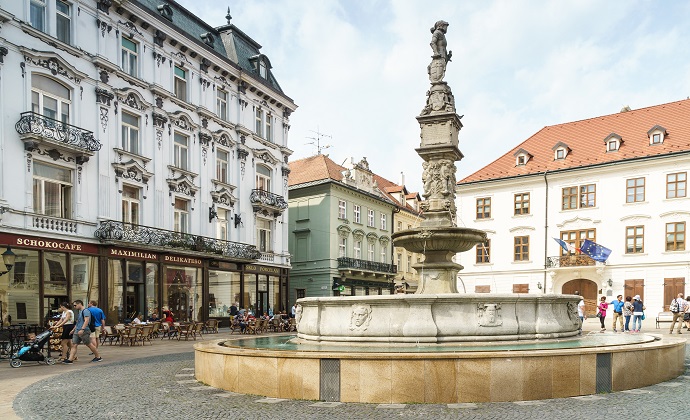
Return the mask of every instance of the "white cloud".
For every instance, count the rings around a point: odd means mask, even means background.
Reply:
[[[264,46],[262,50],[272,61],[273,70],[284,91],[301,107],[291,117],[290,146],[296,159],[315,154],[316,148],[307,144],[317,129],[333,137],[323,139],[334,147],[325,150],[338,164],[348,157],[367,157],[372,170],[396,182],[403,170],[410,189],[421,188],[421,161],[413,149],[419,146],[419,127],[415,118],[424,106],[429,82],[425,71],[431,57],[429,28],[440,18],[449,22],[448,47],[454,54],[445,77],[454,92],[458,114],[464,115],[459,147],[466,157],[458,166],[459,179],[485,166],[544,126],[617,112],[622,106],[643,107],[685,98],[690,93],[689,30],[685,24],[690,16],[690,4],[672,0],[660,7],[654,2],[577,0],[557,1],[498,0],[479,2],[473,1],[439,0],[432,3],[406,0],[349,1],[260,0],[232,4],[233,23]],[[178,0],[213,26],[224,25],[225,9],[214,0]]]

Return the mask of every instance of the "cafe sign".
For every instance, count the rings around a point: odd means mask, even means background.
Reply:
[[[158,254],[149,252],[120,248],[110,248],[109,251],[109,257],[117,257],[129,259],[145,260],[150,261],[157,261],[159,257]]]
[[[244,266],[244,272],[256,272],[262,274],[280,275],[280,267],[272,267],[256,265],[250,264]]]
[[[93,244],[72,242],[41,237],[22,236],[9,234],[0,234],[0,243],[7,244],[12,246],[37,249],[68,252],[91,253],[96,254],[98,251],[98,246]]]
[[[168,255],[162,255],[162,262],[166,263],[181,264],[185,265],[202,266],[203,261],[198,258],[182,256]]]

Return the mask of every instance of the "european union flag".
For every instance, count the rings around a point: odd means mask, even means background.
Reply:
[[[611,250],[585,238],[580,249],[581,252],[587,255],[594,260],[598,262],[605,262],[611,253]]]

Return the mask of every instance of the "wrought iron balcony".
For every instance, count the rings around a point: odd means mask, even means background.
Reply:
[[[93,132],[53,119],[31,111],[21,113],[20,119],[15,125],[16,131],[21,135],[29,135],[40,140],[45,140],[54,143],[74,147],[89,152],[95,152],[101,149],[102,144],[94,138]]]
[[[146,226],[130,224],[118,221],[106,220],[100,222],[100,226],[96,229],[94,236],[103,242],[112,240],[166,248],[209,253],[225,257],[252,260],[258,260],[261,256],[261,252],[253,245],[234,242],[185,233],[172,231]]]
[[[249,199],[255,212],[260,212],[266,215],[272,215],[276,217],[282,213],[288,206],[288,204],[282,196],[259,189],[253,189],[250,195]]]
[[[397,274],[397,267],[396,265],[364,260],[346,257],[341,257],[337,259],[338,265],[338,269],[344,269],[357,270],[389,274]]]
[[[580,254],[578,255],[570,255],[555,257],[547,257],[547,268],[558,268],[571,267],[592,266],[597,265],[595,261],[587,255]]]

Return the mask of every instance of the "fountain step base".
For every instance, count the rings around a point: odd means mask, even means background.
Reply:
[[[574,339],[469,344],[388,346],[354,346],[350,344],[306,344],[294,341],[295,336],[278,336],[241,339],[236,341],[218,340],[196,343],[195,348],[195,374],[198,380],[212,386],[231,391],[277,398],[318,400],[331,399],[337,394],[340,402],[375,403],[464,403],[535,400],[579,396],[638,388],[669,380],[684,373],[685,339],[664,337],[661,341],[649,334],[594,334]],[[322,369],[324,359],[338,362],[325,364],[337,366],[337,372]],[[262,378],[262,381],[247,381],[246,378]],[[328,395],[320,395],[324,389],[329,391]]]

